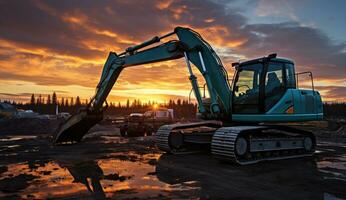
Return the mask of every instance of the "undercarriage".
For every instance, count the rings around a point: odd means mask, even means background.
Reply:
[[[242,165],[250,164],[268,160],[276,160],[299,157],[310,156],[314,154],[316,143],[315,136],[309,132],[289,127],[283,126],[236,126],[222,127],[222,123],[217,121],[200,122],[185,124],[177,124],[162,126],[156,134],[157,146],[162,150],[166,152],[175,154],[184,153],[189,153],[199,151],[209,151],[218,159]]]

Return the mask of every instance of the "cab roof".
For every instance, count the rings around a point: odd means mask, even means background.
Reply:
[[[266,61],[264,60],[269,58],[267,57],[261,57],[263,58],[259,58],[246,61],[239,63],[239,66],[247,65],[252,64],[263,62]],[[285,63],[293,64],[295,63],[291,60],[284,58],[270,58],[270,61],[276,62],[280,62]]]

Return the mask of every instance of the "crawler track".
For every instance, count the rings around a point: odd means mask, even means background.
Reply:
[[[267,160],[276,160],[300,157],[310,156],[314,153],[316,142],[314,135],[312,133],[287,127],[265,126],[238,126],[234,127],[223,127],[217,130],[213,136],[211,147],[212,154],[219,159],[224,160],[243,165],[255,163]]]
[[[200,122],[181,124],[164,125],[159,128],[156,134],[156,143],[159,149],[169,153],[181,153],[191,151],[190,145],[186,145],[186,141],[190,141],[195,139],[195,143],[211,143],[211,138],[214,133],[213,132],[205,133],[198,132],[197,128],[204,127],[209,127],[215,130],[223,125],[218,121],[203,121],[205,122]],[[196,131],[190,131],[196,128]]]
[[[314,153],[316,144],[315,136],[309,132],[289,127],[281,126],[243,126],[221,127],[221,123],[217,121],[209,121],[205,122],[201,122],[185,124],[181,124],[165,125],[159,128],[156,134],[156,140],[158,148],[166,152],[175,154],[192,152],[196,152],[200,146],[198,144],[203,144],[202,148],[205,150],[205,145],[208,145],[208,150],[210,147],[212,153],[216,158],[243,165],[255,163],[268,160],[276,160],[301,157],[310,156]],[[207,132],[200,127],[208,127]]]

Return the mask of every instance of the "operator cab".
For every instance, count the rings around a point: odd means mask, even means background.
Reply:
[[[276,104],[285,93],[288,88],[296,88],[294,65],[292,61],[286,59],[276,58],[261,58],[241,63],[237,66],[237,71],[233,87],[233,112],[236,113],[250,113],[248,114],[264,113],[269,110],[272,106]]]

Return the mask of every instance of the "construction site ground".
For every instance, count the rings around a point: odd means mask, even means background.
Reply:
[[[125,138],[120,137],[118,128],[108,125],[97,125],[89,135],[81,143],[67,146],[52,146],[50,134],[29,134],[4,132],[0,136],[0,199],[156,199],[346,199],[346,146],[345,127],[311,126],[318,137],[318,144],[316,153],[313,157],[260,163],[255,165],[241,166],[218,161],[209,154],[201,153],[177,155],[166,154],[156,148],[153,136],[147,137]]]

